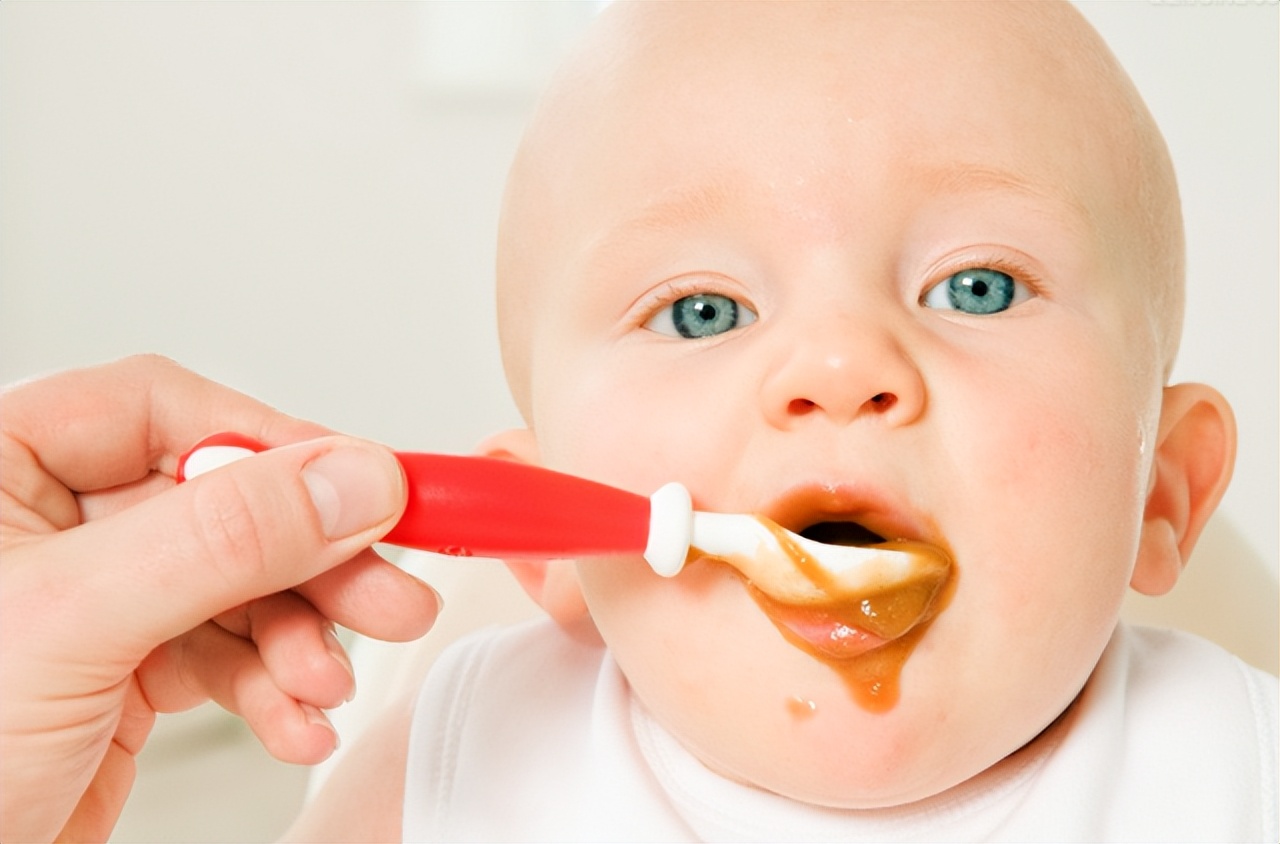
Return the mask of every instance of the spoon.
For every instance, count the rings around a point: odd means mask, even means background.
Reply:
[[[778,601],[805,604],[895,589],[924,580],[942,581],[950,564],[946,554],[930,544],[902,540],[866,545],[836,545],[809,540],[761,516],[694,511],[688,490],[679,483],[667,483],[648,498],[590,480],[525,464],[483,457],[397,452],[409,488],[408,504],[399,522],[382,540],[389,544],[455,556],[549,559],[641,554],[657,574],[672,578],[699,555],[717,558],[737,568],[755,587]],[[266,449],[265,445],[238,434],[224,433],[205,438],[180,459],[178,481],[188,480]]]

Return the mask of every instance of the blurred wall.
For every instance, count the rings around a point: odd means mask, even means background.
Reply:
[[[505,170],[552,51],[591,15],[591,4],[554,4],[533,15],[523,4],[265,3],[5,3],[0,13],[0,382],[143,351],[159,352],[300,416],[406,448],[467,450],[488,431],[517,422],[501,379],[490,290],[496,215]],[[505,60],[463,62],[490,49]]]

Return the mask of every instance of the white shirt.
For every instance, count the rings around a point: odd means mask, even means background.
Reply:
[[[1203,640],[1181,633],[1120,626],[1072,711],[1033,744],[965,783],[929,799],[890,809],[855,811],[816,807],[724,779],[708,770],[662,729],[631,695],[625,679],[605,649],[576,642],[550,623],[542,622],[473,635],[449,649],[433,669],[420,695],[411,733],[403,829],[405,841],[439,840],[600,841],[1277,841],[1278,680]]]

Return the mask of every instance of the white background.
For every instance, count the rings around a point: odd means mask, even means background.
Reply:
[[[0,3],[0,383],[142,351],[158,352],[292,413],[406,449],[466,451],[487,433],[519,420],[502,384],[490,288],[496,215],[504,173],[540,82],[562,47],[593,13],[593,4],[369,4],[55,3]],[[1241,440],[1236,480],[1179,590],[1158,607],[1137,601],[1130,614],[1200,628],[1254,661],[1276,671],[1278,302],[1277,7],[1273,2],[1088,2],[1079,4],[1130,71],[1165,133],[1180,175],[1188,230],[1190,282],[1184,347],[1174,379],[1208,381],[1221,389],[1238,411]],[[216,826],[196,831],[178,821],[183,837],[219,838]]]

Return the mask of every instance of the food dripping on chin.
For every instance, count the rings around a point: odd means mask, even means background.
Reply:
[[[898,700],[901,669],[934,618],[948,603],[954,581],[951,557],[937,545],[911,540],[887,541],[851,523],[823,522],[797,535],[762,517],[756,517],[771,541],[761,541],[752,554],[698,555],[730,565],[744,581],[747,591],[788,642],[837,671],[860,706],[872,712],[887,712]],[[815,556],[832,557],[825,549],[842,545],[856,546],[864,552],[857,564],[841,569],[818,561]]]

